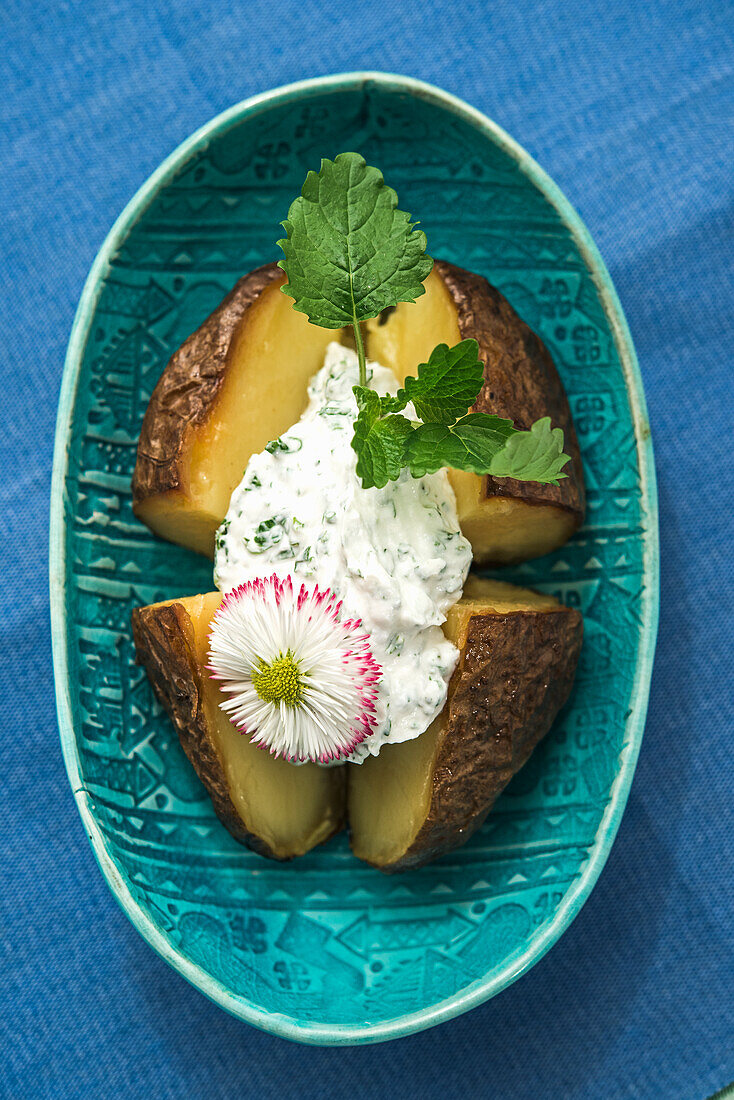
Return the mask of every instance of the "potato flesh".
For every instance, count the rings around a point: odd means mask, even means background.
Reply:
[[[531,589],[527,589],[510,583],[470,574],[465,583],[461,600],[449,612],[449,622],[453,615],[459,614],[471,605],[479,613],[495,612],[501,614],[527,610],[544,611],[556,609],[560,605],[555,597]],[[449,627],[449,637],[458,645],[455,639],[457,633],[453,627]]]
[[[539,557],[563,545],[576,530],[575,516],[564,509],[544,504],[531,504],[516,498],[481,496],[482,479],[470,472],[451,470],[449,476],[456,495],[458,516],[462,532],[472,545],[474,559],[477,563],[510,564]]]
[[[220,689],[206,671],[210,622],[221,601],[221,593],[216,592],[173,601],[184,605],[193,628],[196,658],[201,677],[204,702],[211,737],[218,752],[226,778],[230,796],[247,830],[263,840],[277,857],[284,858],[301,855],[326,839],[333,833],[340,816],[339,790],[341,779],[334,769],[326,769],[313,764],[295,766],[281,759],[276,759],[256,746],[231,723],[219,705],[223,697]]]
[[[562,509],[547,505],[529,504],[517,498],[505,497],[485,497],[483,490],[483,478],[470,472],[450,470],[449,477],[456,496],[458,517],[463,534],[471,543],[475,561],[507,564],[540,556],[563,544],[575,530],[574,516]],[[412,303],[402,303],[384,319],[378,318],[367,323],[368,355],[394,371],[402,383],[407,374],[414,374],[418,365],[427,361],[433,348],[441,342],[454,346],[461,338],[456,307],[443,281],[433,270],[425,282],[425,294]]]
[[[456,307],[440,276],[433,270],[424,283],[425,293],[413,303],[400,303],[393,312],[367,322],[368,353],[371,358],[390,368],[402,382],[407,374],[414,374],[419,363],[427,362],[431,352],[438,344],[443,343],[453,346],[461,340]]]
[[[225,380],[206,421],[189,431],[182,456],[181,489],[149,498],[136,506],[139,517],[160,536],[213,557],[215,533],[228,509],[232,492],[240,482],[250,457],[297,422],[306,407],[308,383],[322,365],[328,343],[340,340],[341,331],[320,328],[309,323],[305,315],[294,310],[292,300],[280,291],[280,281],[267,287],[245,315],[234,340]]]
[[[166,540],[186,547],[208,557],[213,557],[214,549],[214,536],[221,519],[206,509],[198,510],[184,492],[177,490],[149,497],[135,505],[135,515],[157,535]]]
[[[398,860],[410,847],[426,817],[430,806],[434,761],[444,724],[443,716],[439,716],[422,736],[401,744],[384,745],[377,757],[371,757],[360,765],[350,765],[348,775],[348,813],[353,853],[356,857],[378,866],[388,866]]]
[[[398,861],[411,847],[430,811],[434,765],[445,726],[445,718],[449,705],[448,701],[443,711],[422,736],[404,743],[384,746],[377,757],[370,758],[361,765],[349,767],[348,809],[353,851],[357,857],[377,866],[388,867]],[[460,650],[462,659],[470,620],[473,615],[504,614],[525,610],[552,610],[560,604],[552,597],[502,582],[469,576],[462,597],[450,610],[443,628],[445,634]]]

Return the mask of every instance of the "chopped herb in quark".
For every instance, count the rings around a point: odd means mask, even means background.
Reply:
[[[255,529],[253,534],[245,537],[244,541],[247,548],[251,553],[262,554],[265,550],[280,544],[285,534],[285,516],[275,516],[261,522]]]
[[[288,438],[280,437],[267,443],[264,449],[271,454],[276,455],[279,453],[295,453],[301,450],[303,443],[300,438],[293,436],[288,436]]]
[[[225,518],[220,525],[215,534],[215,547],[216,551],[223,551],[227,557],[229,552],[225,539],[226,534],[229,530],[231,521],[229,519]]]
[[[304,552],[302,557],[295,562],[294,569],[295,571],[299,571],[299,566],[302,566],[301,572],[311,573],[313,572],[313,568],[311,564],[312,560],[311,548],[309,545]]]

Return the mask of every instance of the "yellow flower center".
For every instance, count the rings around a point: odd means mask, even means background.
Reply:
[[[283,702],[290,707],[297,707],[301,701],[303,687],[298,662],[289,649],[285,655],[281,654],[269,664],[260,659],[258,669],[253,671],[251,675],[253,685],[260,698],[269,703]]]

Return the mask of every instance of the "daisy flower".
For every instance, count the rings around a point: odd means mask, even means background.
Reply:
[[[325,763],[345,758],[374,730],[375,702],[381,669],[372,656],[368,636],[359,620],[342,618],[342,605],[330,590],[302,584],[296,593],[289,577],[282,581],[275,574],[242,584],[226,594],[213,619],[209,640],[209,671],[228,697],[220,705],[233,723],[257,745],[292,762],[314,761]]]

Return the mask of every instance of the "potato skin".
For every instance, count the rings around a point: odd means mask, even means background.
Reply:
[[[450,688],[448,721],[435,758],[431,802],[425,822],[408,850],[393,864],[379,868],[389,873],[417,868],[462,845],[483,823],[497,797],[548,731],[570,692],[582,642],[583,622],[579,611],[561,608],[551,611],[523,611],[504,614],[472,615],[460,666]]]
[[[187,488],[182,483],[182,455],[188,431],[206,421],[224,381],[233,337],[247,310],[273,282],[285,282],[285,275],[276,263],[270,263],[242,277],[213,313],[181,346],[171,357],[154,390],[143,420],[137,451],[137,459],[132,482],[134,511],[141,502],[152,496]]]
[[[578,528],[583,521],[585,510],[585,491],[580,452],[567,398],[552,358],[542,340],[521,319],[503,295],[484,278],[444,261],[437,260],[433,267],[444,283],[457,309],[461,338],[474,338],[479,343],[479,358],[485,362],[485,383],[471,411],[498,415],[512,420],[517,428],[527,430],[535,420],[549,415],[553,426],[564,429],[565,452],[572,458],[565,471],[570,474],[555,486],[487,476],[483,478],[482,497],[514,497],[530,504],[555,505],[573,513]]]

